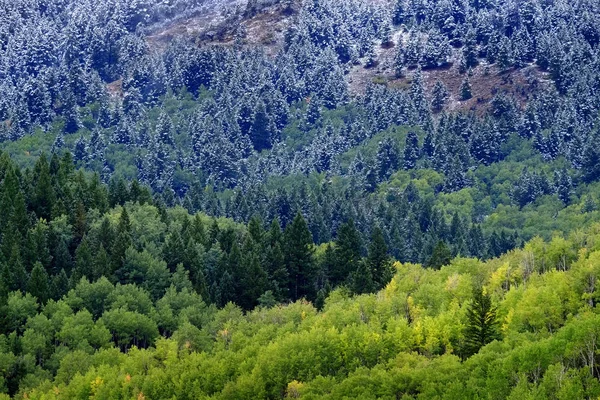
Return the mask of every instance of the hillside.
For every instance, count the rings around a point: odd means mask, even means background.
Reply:
[[[600,211],[600,5],[596,0],[343,0],[13,0],[0,2],[0,288],[0,398],[195,399],[370,398],[399,399],[569,399],[598,397],[596,289]]]
[[[8,311],[11,318],[29,318],[22,337],[30,344],[32,339],[64,342],[62,360],[53,381],[42,381],[22,392],[29,399],[89,398],[272,398],[338,399],[343,398],[380,399],[411,398],[535,398],[560,399],[593,398],[600,394],[596,358],[598,338],[597,287],[593,284],[600,272],[597,226],[569,240],[555,237],[550,243],[535,239],[522,249],[485,263],[473,259],[457,258],[437,272],[416,265],[395,263],[395,276],[385,289],[375,294],[350,297],[343,289],[333,292],[320,312],[304,300],[287,306],[263,307],[245,315],[231,303],[218,312],[184,289],[171,288],[156,304],[144,304],[144,294],[128,295],[127,305],[117,308],[124,288],[104,280],[91,284],[83,280],[62,300],[39,309],[31,298],[11,294]],[[175,327],[171,339],[157,339],[155,348],[141,349],[133,348],[125,355],[108,345],[110,334],[120,338],[123,327],[112,326],[114,314],[135,315],[142,306],[160,330],[174,318]],[[109,301],[98,310],[92,309],[94,293],[107,292]],[[482,326],[474,319],[483,314],[489,323],[483,336],[472,336]],[[74,329],[75,321],[96,333],[88,337]],[[482,285],[484,295],[475,301],[472,292]],[[95,324],[90,313],[103,313]],[[26,354],[36,355],[29,344]],[[179,307],[193,303],[193,310]],[[91,357],[91,345],[98,349]],[[479,354],[465,360],[473,351]],[[481,337],[485,347],[476,342]]]

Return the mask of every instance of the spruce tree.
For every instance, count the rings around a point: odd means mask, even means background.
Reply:
[[[411,131],[407,134],[403,158],[403,168],[406,170],[414,169],[419,158],[419,149],[418,138],[415,132]]]
[[[121,215],[120,216],[115,238],[112,248],[111,255],[111,267],[112,271],[115,271],[122,267],[126,251],[131,245],[131,224],[126,207],[122,207]]]
[[[331,273],[331,282],[333,286],[345,283],[350,282],[350,275],[358,269],[361,258],[362,244],[360,236],[352,218],[339,228],[335,248],[336,262],[334,270]]]
[[[449,93],[447,88],[442,82],[438,80],[434,85],[432,92],[432,107],[435,112],[439,112],[443,109],[447,102],[449,97]]]
[[[444,241],[438,241],[428,262],[427,261],[427,266],[434,269],[439,269],[443,266],[448,265],[452,259],[452,252]]]
[[[496,309],[492,304],[490,296],[486,293],[484,293],[482,288],[477,288],[474,293],[472,302],[467,311],[468,322],[465,331],[465,355],[468,357],[476,353],[484,346],[494,340],[500,339],[500,335],[498,329],[498,323],[496,315]]]
[[[27,284],[27,292],[36,297],[41,304],[45,304],[50,297],[50,286],[49,277],[44,267],[40,262],[36,262],[31,273],[31,275]]]
[[[292,222],[286,228],[284,234],[284,258],[290,280],[289,290],[292,300],[295,301],[303,297],[311,296],[313,293],[313,239],[304,217],[298,212]]]
[[[68,277],[66,272],[63,268],[58,274],[53,277],[51,287],[51,298],[55,300],[59,300],[61,298],[66,295],[69,290],[70,286]]]
[[[372,271],[369,266],[365,260],[362,260],[357,263],[357,269],[351,273],[351,276],[349,280],[350,286],[351,291],[355,294],[359,294],[372,293],[376,288],[375,284],[373,281]]]
[[[371,271],[372,279],[376,289],[381,289],[390,281],[393,276],[393,272],[392,267],[388,253],[388,247],[383,236],[383,232],[379,226],[375,226],[372,231],[370,245],[369,243],[368,255],[366,263]]]
[[[470,80],[468,75],[467,75],[462,82],[460,88],[460,97],[463,102],[472,98],[472,90]]]
[[[85,237],[75,251],[75,267],[79,276],[88,278],[88,280],[93,281],[96,279],[100,278],[100,276],[93,276],[94,264],[95,260],[92,254],[90,247],[89,240]]]

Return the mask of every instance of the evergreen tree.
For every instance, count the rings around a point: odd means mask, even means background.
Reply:
[[[290,284],[289,289],[292,300],[295,301],[303,297],[312,296],[314,288],[312,280],[313,278],[313,243],[312,236],[304,218],[300,212],[296,216],[293,220],[286,228],[284,234],[284,258],[290,280]]]
[[[49,221],[55,200],[54,189],[52,185],[52,180],[50,174],[50,168],[44,153],[37,160],[34,170],[34,193],[33,208],[39,218],[43,218]]]
[[[571,177],[569,173],[565,168],[561,170],[556,170],[554,174],[554,182],[555,190],[559,198],[563,203],[567,205],[570,203],[573,192],[573,182]]]
[[[375,289],[382,289],[393,278],[393,269],[388,252],[388,248],[383,235],[383,232],[380,227],[376,226],[373,229],[368,251],[368,256],[366,262],[371,272]]]
[[[462,82],[460,88],[460,97],[462,101],[468,100],[472,98],[472,90],[469,77],[467,74]]]
[[[497,325],[496,309],[492,304],[490,296],[481,288],[475,290],[472,302],[467,311],[468,322],[465,331],[465,354],[467,357],[477,353],[482,347],[491,342],[500,338]]]
[[[131,245],[131,224],[127,210],[124,206],[121,212],[114,242],[112,247],[111,256],[111,270],[115,271],[122,267],[126,251]]]
[[[435,84],[432,91],[432,107],[435,112],[439,112],[443,109],[446,104],[449,97],[449,93],[447,88],[442,82],[438,80]]]
[[[52,280],[50,293],[52,299],[57,300],[61,298],[66,295],[69,289],[69,280],[67,274],[63,268],[58,274],[54,276]]]
[[[403,157],[403,168],[406,170],[414,169],[419,158],[419,149],[418,138],[416,134],[412,130],[407,134],[405,147]]]
[[[376,289],[375,285],[373,281],[372,271],[368,265],[366,261],[362,260],[357,263],[357,269],[352,272],[349,280],[350,286],[351,291],[356,294],[360,294],[371,293]]]
[[[376,159],[376,165],[379,181],[385,181],[390,177],[392,173],[399,169],[400,157],[398,146],[393,139],[388,137],[379,143]]]
[[[434,269],[439,269],[443,266],[447,265],[451,262],[452,258],[452,253],[450,249],[447,244],[443,241],[438,241],[438,242],[434,249],[432,254],[427,263],[427,266]]]
[[[252,122],[249,133],[251,139],[255,150],[260,151],[271,148],[272,139],[274,132],[272,132],[272,125],[269,117],[267,113],[266,107],[263,101],[259,101],[256,106]]]
[[[339,228],[335,247],[336,261],[335,267],[331,274],[331,281],[332,285],[336,286],[350,281],[351,275],[354,271],[358,270],[361,257],[362,245],[360,236],[352,218]]]
[[[77,248],[75,252],[75,267],[77,270],[77,275],[81,277],[86,277],[88,280],[93,281],[96,279],[100,278],[100,276],[94,276],[94,266],[95,260],[93,256],[90,248],[88,239],[85,237]]]
[[[27,284],[27,292],[31,294],[38,299],[41,304],[45,304],[50,297],[50,286],[49,277],[45,269],[40,262],[36,262],[32,270],[31,275]]]

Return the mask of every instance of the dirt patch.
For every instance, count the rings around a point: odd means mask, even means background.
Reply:
[[[285,31],[292,22],[293,14],[290,9],[278,4],[264,8],[254,15],[250,16],[244,14],[246,0],[234,0],[228,4],[228,9],[235,11],[227,12],[216,6],[207,8],[193,17],[178,21],[156,30],[146,38],[151,47],[158,49],[164,49],[171,40],[180,37],[191,39],[199,45],[232,45],[240,32],[245,32],[242,42],[247,45],[264,47],[268,54],[274,54],[281,48]]]
[[[123,80],[121,79],[118,80],[110,83],[106,85],[109,95],[114,98],[123,98],[123,86],[122,88]]]
[[[426,87],[427,94],[431,97],[431,91],[438,80],[444,83],[450,94],[446,111],[474,111],[478,113],[484,113],[488,108],[491,101],[497,93],[505,93],[515,98],[522,107],[527,102],[541,85],[545,85],[549,81],[548,74],[542,71],[533,64],[521,69],[512,69],[508,71],[500,71],[496,65],[490,65],[483,62],[472,70],[469,78],[471,86],[472,98],[465,101],[460,101],[460,89],[466,74],[461,74],[458,67],[460,58],[460,49],[453,49],[450,66],[440,68],[423,70],[423,77]],[[347,78],[350,90],[353,94],[362,94],[368,85],[374,83],[405,89],[410,88],[413,71],[406,71],[404,77],[396,78],[394,67],[394,60],[397,50],[397,46],[406,40],[406,33],[397,30],[393,37],[394,46],[385,48],[378,44],[376,51],[377,59],[377,65],[372,68],[364,68],[365,60],[361,60],[361,65],[352,66],[347,74]]]

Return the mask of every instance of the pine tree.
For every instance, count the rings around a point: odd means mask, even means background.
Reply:
[[[172,119],[170,117],[163,109],[159,116],[156,127],[156,137],[159,142],[170,146],[174,146],[174,132],[175,130]]]
[[[467,74],[461,84],[460,91],[460,97],[463,102],[472,98],[472,90],[469,77]]]
[[[265,257],[266,270],[269,278],[271,291],[276,298],[280,301],[287,299],[289,295],[288,290],[290,277],[286,268],[284,253],[282,249],[283,239],[283,235],[278,220],[274,219],[267,235],[267,245]]]
[[[264,103],[261,99],[258,103],[254,112],[253,121],[250,128],[249,133],[251,139],[255,150],[260,151],[271,148],[273,132],[271,130],[271,122]]]
[[[260,254],[256,251],[255,247],[250,238],[247,238],[244,246],[243,257],[244,263],[241,273],[240,279],[241,289],[239,306],[247,310],[253,309],[258,303],[258,299],[267,289],[268,278],[267,274],[261,264],[260,259]]]
[[[438,80],[435,84],[432,91],[432,107],[435,112],[439,112],[443,109],[446,104],[449,97],[449,93],[447,88],[442,82]]]
[[[38,299],[41,304],[45,304],[50,297],[50,286],[49,277],[45,269],[40,262],[36,262],[31,273],[27,286],[27,292],[31,294]]]
[[[475,290],[472,302],[467,311],[468,322],[465,331],[465,355],[468,357],[478,352],[482,347],[491,342],[500,338],[497,325],[496,309],[492,304],[491,298],[488,294],[484,293],[482,287]]]
[[[361,294],[370,293],[374,292],[376,287],[373,281],[372,272],[365,260],[358,261],[357,269],[352,272],[349,280],[350,286],[351,291],[356,294]]]
[[[75,252],[75,267],[77,271],[78,276],[82,277],[86,277],[88,280],[93,281],[96,279],[100,278],[100,276],[94,276],[93,272],[95,259],[94,258],[91,251],[88,239],[85,237],[77,248]]]
[[[400,160],[400,156],[398,147],[394,139],[388,137],[379,143],[376,159],[376,166],[378,178],[378,181],[385,181],[399,168]]]
[[[336,261],[335,268],[331,272],[331,282],[333,287],[350,281],[351,274],[358,269],[361,258],[362,245],[360,235],[352,219],[350,219],[338,229],[335,249]]]
[[[393,276],[393,270],[388,253],[388,249],[381,227],[375,226],[372,231],[371,240],[368,251],[368,256],[366,262],[372,273],[372,279],[376,289],[381,289],[390,281]]]
[[[127,210],[124,206],[121,212],[114,242],[112,247],[111,256],[111,265],[112,271],[118,270],[123,264],[126,250],[131,246],[131,224]]]
[[[555,190],[560,200],[566,205],[570,203],[573,192],[573,182],[571,177],[569,173],[565,168],[561,170],[556,170],[554,174],[554,184]]]
[[[70,271],[72,267],[72,259],[67,245],[65,242],[65,240],[59,239],[58,244],[54,252],[52,260],[53,265],[52,270],[54,274],[58,273],[63,269]]]
[[[451,262],[452,258],[452,252],[444,241],[438,241],[428,262],[427,261],[427,266],[434,269],[439,269],[443,266],[447,265]]]
[[[587,195],[585,198],[584,204],[582,210],[583,213],[587,213],[592,212],[597,210],[597,204],[592,195]]]
[[[69,280],[67,274],[63,268],[58,274],[53,277],[51,287],[51,291],[50,289],[52,299],[57,300],[61,298],[66,295],[69,289]]]
[[[55,195],[50,174],[49,164],[44,154],[41,154],[37,161],[34,170],[34,193],[33,208],[39,218],[50,219],[52,210],[55,200]]]
[[[403,168],[406,170],[414,169],[419,158],[419,149],[418,138],[416,134],[412,130],[407,134],[403,158]]]
[[[313,292],[312,277],[313,279],[313,243],[312,236],[304,218],[300,212],[296,216],[293,220],[286,228],[284,234],[284,254],[285,262],[290,280],[290,284],[289,289],[292,300],[295,301],[303,297],[311,296]]]

